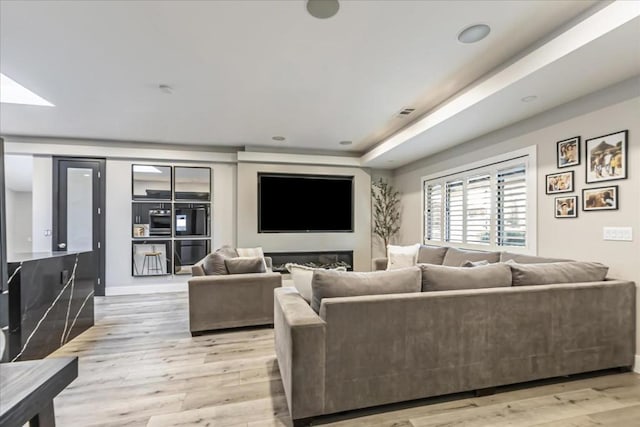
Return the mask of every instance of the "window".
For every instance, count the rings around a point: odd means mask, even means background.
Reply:
[[[423,178],[424,214],[424,244],[447,245],[473,249],[498,250],[506,249],[535,254],[535,194],[535,147],[464,167],[444,175]]]

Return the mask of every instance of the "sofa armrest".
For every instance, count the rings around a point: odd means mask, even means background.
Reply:
[[[373,258],[372,261],[372,267],[373,271],[377,271],[386,270],[388,261],[386,257],[381,257],[383,258]]]
[[[282,276],[278,273],[252,273],[250,274],[216,275],[209,275],[198,277],[193,277],[188,281],[190,330],[193,332],[257,324],[269,324],[273,322],[273,290],[281,286]]]
[[[291,416],[295,420],[323,414],[324,405],[325,359],[326,324],[311,308],[295,288],[281,288],[274,291],[274,319],[275,343],[277,358],[287,401]]]

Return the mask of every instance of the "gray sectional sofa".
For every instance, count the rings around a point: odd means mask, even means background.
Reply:
[[[631,367],[634,361],[635,339],[635,283],[622,280],[601,280],[591,282],[527,285],[539,269],[523,264],[556,261],[526,256],[516,266],[518,285],[472,289],[434,291],[416,290],[415,275],[403,275],[404,284],[395,286],[410,292],[392,294],[333,297],[325,293],[317,312],[292,288],[276,288],[274,316],[276,352],[289,409],[295,425],[305,424],[312,417],[349,410],[458,392],[476,390],[539,379],[619,367]],[[333,277],[337,280],[349,280],[349,273],[316,273],[314,277],[314,291],[322,292],[322,284]],[[509,254],[492,253],[485,257],[495,262],[519,257]],[[469,254],[454,252],[448,257],[451,263],[464,262]],[[448,249],[442,254],[425,250],[423,260],[428,256],[447,260]],[[370,274],[388,281],[393,279],[392,271]],[[568,270],[561,270],[549,276],[563,279]],[[365,279],[367,286],[373,286],[377,279]],[[567,263],[569,271],[579,264]],[[425,268],[411,267],[424,273]]]

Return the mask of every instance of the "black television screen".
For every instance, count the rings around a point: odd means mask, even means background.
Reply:
[[[279,232],[353,232],[353,176],[296,175],[292,174],[275,174],[259,173],[258,178],[258,233]]]

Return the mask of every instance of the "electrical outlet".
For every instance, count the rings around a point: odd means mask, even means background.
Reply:
[[[633,241],[632,231],[632,227],[603,227],[603,240],[616,241]]]

